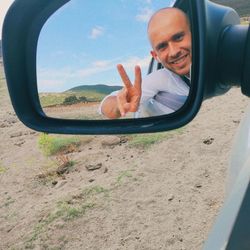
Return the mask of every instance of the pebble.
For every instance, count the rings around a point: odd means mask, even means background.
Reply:
[[[202,186],[202,184],[198,183],[194,186],[197,188],[201,188]]]
[[[93,171],[101,168],[102,167],[102,163],[97,163],[99,164],[92,165],[92,164],[85,166],[88,171]]]
[[[9,124],[5,123],[1,123],[0,126],[0,128],[5,128],[11,126]]]
[[[16,133],[12,133],[10,136],[10,138],[13,138],[22,136],[24,134],[21,132],[14,132]]]
[[[214,139],[215,138],[209,137],[211,138],[208,138],[204,140],[203,141],[204,144],[209,145],[213,143]]]
[[[173,194],[169,194],[171,195],[168,195],[168,201],[171,201],[175,198]]]
[[[62,187],[68,182],[65,180],[61,180],[63,181],[58,181],[58,182],[55,187],[56,189],[57,187],[57,189]]]
[[[107,138],[103,139],[101,143],[103,147],[104,146],[115,146],[120,144],[120,142],[121,142],[119,137],[117,136],[108,136]]]
[[[5,122],[8,122],[6,123],[12,124],[17,123],[18,120],[14,117],[10,117],[6,119],[5,118]]]
[[[55,180],[53,181],[52,182],[53,187],[54,186],[59,182]]]

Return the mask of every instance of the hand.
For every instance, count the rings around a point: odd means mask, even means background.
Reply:
[[[135,66],[135,77],[134,86],[131,82],[124,68],[120,63],[117,67],[119,73],[121,77],[124,84],[124,86],[122,90],[117,94],[117,103],[119,111],[122,117],[126,115],[127,112],[136,112],[138,109],[140,103],[141,93],[141,70],[139,66]]]

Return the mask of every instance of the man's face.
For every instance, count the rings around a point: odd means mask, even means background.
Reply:
[[[157,17],[155,19],[150,25],[149,30],[149,36],[153,50],[151,53],[155,59],[161,63],[166,68],[174,72],[179,75],[189,75],[192,58],[191,53],[191,34],[188,22],[184,14],[178,11],[174,10],[175,11],[168,11]]]

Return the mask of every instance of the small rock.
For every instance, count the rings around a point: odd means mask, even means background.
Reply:
[[[197,188],[201,188],[202,186],[202,184],[198,183],[194,186]]]
[[[54,186],[59,182],[55,180],[53,181],[52,182],[53,187]]]
[[[211,138],[208,138],[204,140],[203,141],[204,144],[209,145],[213,143],[214,139],[215,138],[209,137]]]
[[[119,137],[117,136],[109,136],[107,137],[101,142],[102,146],[114,146],[119,145],[121,141]]]
[[[56,173],[60,176],[64,174],[64,173],[68,173],[69,171],[69,167],[67,166],[61,165],[63,166],[59,166],[56,171]]]
[[[21,144],[22,146],[25,142],[26,141],[21,141],[16,143],[13,145],[21,147]]]
[[[102,163],[97,163],[99,164],[91,165],[91,164],[86,166],[86,169],[89,171],[93,171],[101,168],[102,167]]]
[[[5,121],[10,124],[18,123],[17,122],[18,120],[14,117],[10,117],[5,120]]]
[[[9,226],[6,231],[8,233],[12,231],[12,229],[16,226]]]
[[[10,138],[13,138],[22,136],[24,134],[21,132],[14,132],[16,133],[12,133],[10,136]]]
[[[205,171],[204,175],[207,179],[209,176],[209,175],[208,171]]]
[[[41,173],[37,175],[38,180],[39,179],[43,179],[46,178],[46,175],[43,173]]]
[[[128,138],[126,137],[120,137],[120,144],[126,143],[128,140]]]
[[[238,124],[240,123],[240,120],[233,120],[233,123]]]
[[[5,123],[1,123],[0,126],[0,128],[4,128],[9,127],[9,125]]]
[[[90,179],[89,182],[91,183],[95,181],[95,179]]]
[[[174,195],[172,194],[171,193],[168,197],[168,201],[172,201],[174,199]]]
[[[107,173],[108,172],[108,168],[106,167],[105,166],[104,173]]]
[[[61,180],[63,181],[58,181],[55,187],[56,187],[57,189],[62,187],[68,182],[66,180]]]

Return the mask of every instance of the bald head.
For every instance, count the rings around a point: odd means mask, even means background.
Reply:
[[[189,20],[185,12],[184,12],[180,9],[172,7],[168,7],[160,9],[153,14],[150,19],[148,23],[148,36],[151,41],[150,36],[153,31],[155,27],[155,26],[159,24],[159,22],[164,22],[164,24],[167,20],[180,19],[187,24],[190,29]]]
[[[176,8],[163,8],[154,13],[150,20],[148,24],[148,35],[152,48],[151,55],[166,68],[180,75],[188,75],[190,70],[191,62],[191,34],[189,22],[187,15],[181,10]]]

